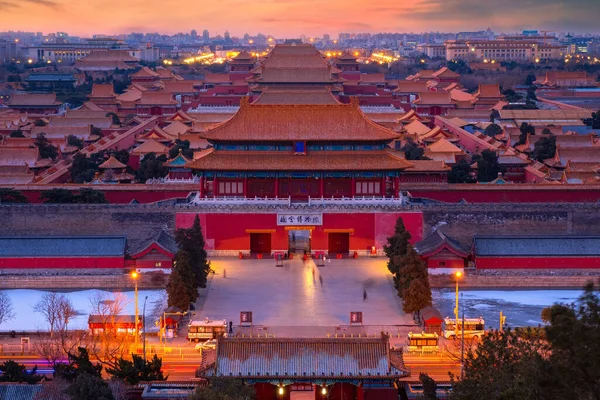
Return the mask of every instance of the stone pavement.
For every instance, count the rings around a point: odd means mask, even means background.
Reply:
[[[253,328],[238,328],[240,332],[269,334],[291,337],[311,337],[339,333],[375,335],[382,331],[382,325],[388,328],[384,330],[391,333],[398,331],[415,330],[412,318],[402,313],[400,300],[396,295],[384,258],[371,258],[338,260],[334,259],[327,262],[324,267],[317,267],[312,260],[305,262],[300,259],[286,260],[283,267],[276,267],[273,259],[253,260],[241,260],[234,258],[217,258],[210,261],[215,272],[205,300],[198,306],[195,319],[228,319],[238,326],[240,311],[253,311]],[[363,311],[363,327],[349,327],[350,311]],[[363,287],[367,292],[367,300],[363,302]]]

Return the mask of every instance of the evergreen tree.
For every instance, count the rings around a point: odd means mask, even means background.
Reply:
[[[243,380],[232,378],[221,378],[217,379],[213,379],[210,381],[208,386],[199,386],[193,394],[189,398],[189,400],[254,400],[256,397],[256,393],[255,388],[251,385],[244,384]]]
[[[205,243],[198,215],[196,215],[192,227],[188,229],[179,229],[176,231],[175,238],[181,250],[179,251],[184,251],[189,257],[189,262],[195,278],[196,287],[206,287],[207,276],[210,272],[210,264],[207,260],[207,253],[205,249]]]
[[[458,161],[452,168],[448,175],[448,183],[473,183],[477,180],[473,178],[472,173],[473,172],[471,166],[467,160],[463,158]]]
[[[140,356],[133,354],[132,357],[132,361],[121,358],[117,360],[115,367],[107,369],[107,373],[112,375],[114,379],[121,380],[131,385],[135,385],[140,382],[145,381],[161,381],[166,379],[161,370],[162,366],[162,361],[155,353],[151,361],[146,361]]]
[[[416,144],[413,140],[409,138],[406,143],[401,149],[404,153],[407,160],[418,160],[427,159],[423,156],[424,154],[424,148]]]
[[[50,143],[50,142],[46,137],[45,133],[39,133],[36,138],[34,144],[39,150],[40,158],[49,158],[55,160],[58,155],[58,149]]]
[[[498,125],[494,123],[493,123],[489,125],[488,125],[483,132],[483,134],[487,136],[494,137],[499,134],[502,133],[502,128]]]
[[[533,158],[540,162],[542,162],[547,159],[554,157],[556,152],[556,136],[544,136],[534,144],[534,149],[532,154]]]
[[[84,146],[84,141],[76,136],[74,135],[68,135],[67,138],[67,144],[71,146],[77,147],[78,149],[82,149]]]
[[[81,374],[75,378],[75,379],[69,386],[66,393],[74,400],[79,400],[83,399],[90,400],[114,400],[111,389],[103,379],[99,377],[87,374]]]
[[[529,135],[535,135],[535,127],[525,122],[524,122],[520,125],[519,129],[520,131],[519,140],[517,144],[521,145],[526,143],[527,137]]]
[[[140,168],[136,172],[136,180],[141,183],[145,183],[148,179],[161,178],[167,176],[169,171],[164,165],[167,160],[166,155],[161,155],[157,157],[154,153],[149,153],[142,159],[140,163]]]
[[[385,245],[383,249],[388,259],[387,265],[389,270],[393,275],[397,275],[400,269],[401,263],[401,259],[408,251],[409,240],[411,239],[411,235],[405,228],[402,218],[400,217],[396,220],[394,234],[387,238],[387,245]]]
[[[76,203],[76,197],[70,190],[64,189],[52,189],[50,190],[42,191],[40,197],[44,203],[67,204]]]
[[[104,192],[88,188],[85,188],[80,190],[78,195],[75,196],[75,203],[94,204],[105,204],[109,202],[106,200]]]
[[[191,267],[189,256],[182,248],[177,253],[174,267],[169,277],[169,281],[167,286],[168,302],[168,306],[175,306],[183,310],[188,310],[190,303],[197,301],[198,294],[194,273]]]
[[[112,124],[115,125],[121,126],[121,122],[120,119],[117,114],[113,112],[110,112],[106,114],[106,117],[109,117],[109,115],[112,119]]]
[[[474,155],[471,162],[477,162],[478,182],[488,182],[493,180],[497,178],[499,173],[503,171],[498,162],[498,158],[497,154],[493,151],[485,149],[487,150],[482,151],[481,155]]]
[[[424,373],[419,373],[419,381],[421,382],[423,389],[423,400],[437,400],[437,386],[435,380],[431,378],[428,374]]]
[[[102,364],[94,364],[90,361],[89,354],[86,348],[82,347],[78,347],[77,353],[68,353],[68,364],[60,363],[54,365],[54,376],[67,381],[72,382],[80,375],[85,374],[101,378],[102,374]]]
[[[13,138],[23,138],[25,137],[21,129],[17,129],[10,132],[10,137]]]
[[[407,313],[412,312],[417,312],[425,306],[431,305],[432,299],[431,291],[428,279],[428,274],[427,267],[419,255],[409,243],[407,253],[400,261],[401,266],[398,276],[398,295],[403,298],[403,308]]]
[[[36,365],[29,373],[25,366],[16,362],[12,360],[8,360],[3,362],[0,366],[0,382],[8,382],[23,383],[34,384],[40,381],[42,378],[42,376],[36,374],[37,369]]]
[[[169,157],[172,159],[178,156],[180,149],[184,157],[191,159],[193,158],[194,151],[190,147],[190,143],[188,140],[184,140],[176,139],[175,144],[170,148],[169,153]]]
[[[27,199],[21,192],[11,188],[0,188],[0,203],[28,203]]]

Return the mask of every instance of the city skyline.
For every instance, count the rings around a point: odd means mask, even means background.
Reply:
[[[496,32],[507,32],[525,29],[551,29],[576,33],[597,33],[595,17],[600,14],[600,2],[593,0],[574,0],[569,2],[558,0],[506,0],[502,2],[481,3],[477,0],[417,0],[413,1],[381,0],[370,3],[370,7],[364,7],[364,2],[357,0],[226,0],[216,3],[203,4],[202,9],[190,0],[181,1],[165,13],[164,5],[156,0],[132,0],[124,2],[113,0],[98,0],[92,3],[78,2],[71,0],[0,0],[0,24],[7,30],[23,30],[48,32],[67,31],[72,35],[85,36],[100,33],[112,35],[133,32],[158,32],[169,34],[207,29],[212,33],[222,33],[227,30],[234,36],[267,32],[277,37],[318,36],[328,33],[334,36],[341,32],[357,33],[394,32],[447,32],[483,30],[489,27]],[[315,15],[314,10],[319,10],[319,15]],[[520,12],[506,12],[512,9]]]

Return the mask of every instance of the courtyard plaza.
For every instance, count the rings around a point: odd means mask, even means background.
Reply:
[[[277,267],[274,259],[211,258],[211,267],[215,272],[197,303],[195,320],[211,319],[233,321],[236,334],[273,335],[280,337],[324,337],[328,335],[379,335],[382,330],[405,341],[407,332],[419,330],[410,316],[402,312],[401,301],[397,295],[384,258],[328,259],[323,266],[317,266],[314,261],[296,258],[283,261],[283,266]],[[253,312],[253,327],[239,327],[241,311]],[[359,311],[363,313],[363,324],[350,326],[350,312]]]

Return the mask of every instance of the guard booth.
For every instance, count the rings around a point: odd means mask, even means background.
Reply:
[[[439,337],[437,333],[415,333],[409,332],[408,337],[407,349],[409,353],[437,353],[439,350]]]
[[[319,267],[323,267],[325,264],[325,257],[326,257],[324,252],[316,252],[315,255],[315,264]]]

